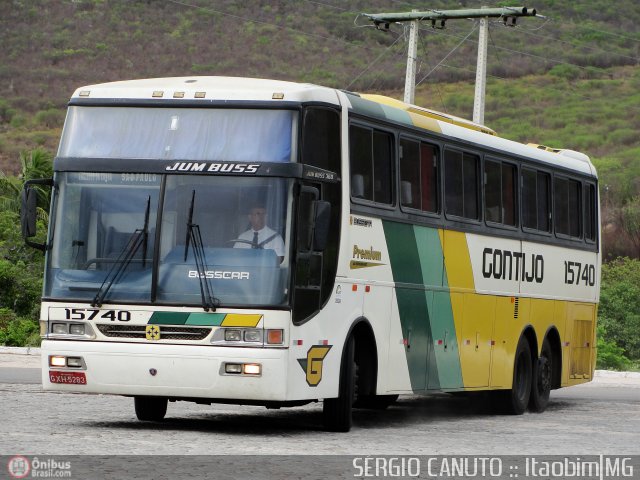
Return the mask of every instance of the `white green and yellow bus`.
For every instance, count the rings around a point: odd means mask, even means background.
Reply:
[[[23,234],[47,255],[41,314],[43,387],[48,390],[133,396],[138,419],[156,422],[165,418],[168,400],[282,407],[323,401],[323,422],[329,430],[346,431],[352,427],[352,408],[385,408],[401,394],[485,391],[496,407],[515,414],[546,409],[551,390],[590,381],[595,365],[595,329],[601,264],[597,173],[586,154],[508,141],[484,126],[380,96],[358,94],[313,85],[243,78],[191,77],[125,81],[81,87],[72,95],[54,167],[53,187],[49,229],[45,244],[34,243],[36,185],[27,184],[23,197]]]

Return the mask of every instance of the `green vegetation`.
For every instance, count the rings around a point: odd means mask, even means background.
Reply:
[[[22,238],[19,213],[20,197],[24,181],[37,178],[50,178],[52,174],[52,164],[51,155],[43,150],[37,149],[31,152],[21,154],[21,171],[19,176],[0,175],[0,345],[21,346],[35,346],[40,344],[38,321],[40,312],[40,299],[42,287],[43,263],[44,258],[42,253],[26,246]],[[48,217],[49,191],[43,189],[38,192],[39,222],[38,228],[40,237],[37,241],[43,241]]]
[[[598,348],[603,348],[603,352],[599,352],[599,359],[605,365],[617,368],[628,368],[630,359],[636,361],[640,360],[640,260],[636,259],[620,258],[603,265],[602,280],[599,314],[600,336],[603,342],[598,344]]]

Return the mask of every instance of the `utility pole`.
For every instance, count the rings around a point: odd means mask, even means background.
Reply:
[[[391,23],[397,23],[410,22],[410,29],[404,99],[405,103],[413,103],[415,92],[415,83],[418,31],[418,21],[431,21],[432,28],[445,28],[446,21],[452,19],[461,19],[480,18],[480,31],[474,107],[474,122],[483,123],[484,119],[484,111],[486,80],[488,18],[502,18],[505,24],[509,26],[515,26],[517,17],[540,17],[535,10],[524,7],[511,7],[489,8],[484,7],[480,9],[442,10],[417,11],[396,13],[362,14],[370,19],[379,30],[388,31]]]
[[[414,103],[417,54],[418,35],[419,25],[418,20],[411,20],[409,28],[409,39],[407,61],[404,96],[404,102],[412,104]]]
[[[485,102],[486,80],[486,76],[488,37],[488,17],[482,17],[479,22],[479,36],[475,88],[473,118],[473,122],[480,124],[484,124],[484,110]],[[485,10],[487,7],[483,7]]]

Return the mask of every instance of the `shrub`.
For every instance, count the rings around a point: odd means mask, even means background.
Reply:
[[[12,310],[5,308],[0,308],[0,345],[13,346],[39,346],[40,342],[39,327],[38,322],[32,319],[17,316]]]
[[[597,355],[596,368],[608,370],[618,370],[622,371],[630,368],[631,364],[630,360],[624,355],[624,351],[621,347],[617,346],[615,342],[606,339],[606,330],[604,325],[599,324],[597,330]]]
[[[603,338],[608,342],[612,342],[621,348],[625,356],[633,360],[640,359],[640,259],[619,258],[603,265],[602,272],[601,294],[599,310],[599,323],[602,327]]]

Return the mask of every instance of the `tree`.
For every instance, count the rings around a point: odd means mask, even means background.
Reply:
[[[53,174],[52,154],[42,148],[38,148],[30,151],[24,151],[20,153],[21,172],[18,177],[7,176],[4,172],[0,172],[0,210],[9,211],[19,213],[21,204],[21,195],[25,181],[42,178],[51,178]],[[51,192],[49,188],[44,188],[38,185],[34,186],[37,192],[38,200],[37,204],[39,217],[46,222],[48,218],[48,212]]]

